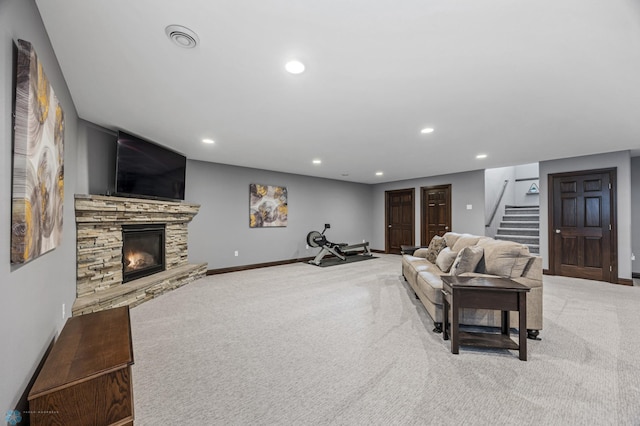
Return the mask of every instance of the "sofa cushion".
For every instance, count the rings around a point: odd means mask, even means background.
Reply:
[[[458,275],[469,272],[474,272],[483,255],[484,251],[482,247],[468,246],[461,250],[454,261],[450,271],[450,275]]]
[[[428,265],[432,265],[431,263],[426,261],[424,258],[411,256],[409,255],[405,255],[403,261],[410,265],[415,270],[419,272],[420,271],[425,270],[430,266]]]
[[[456,242],[461,236],[462,234],[451,232],[446,232],[443,237],[445,238],[447,245],[447,247],[452,248]]]
[[[426,258],[429,262],[435,263],[438,255],[442,249],[446,248],[446,241],[443,237],[436,235],[432,239],[427,249]]]
[[[475,236],[470,234],[462,234],[456,241],[451,248],[452,251],[459,253],[463,248],[477,244],[480,238],[479,236]]]
[[[457,255],[457,252],[453,252],[450,248],[447,247],[440,251],[438,255],[436,260],[436,264],[441,271],[445,273],[449,271]]]
[[[442,281],[439,274],[435,273],[432,271],[426,271],[424,272],[420,272],[417,276],[416,285],[421,289],[424,294],[433,304],[440,305],[442,304]]]
[[[478,267],[478,272],[509,278],[520,277],[529,261],[529,254],[528,247],[514,242],[497,240],[482,240],[477,244],[484,249],[483,265]]]
[[[523,248],[521,249],[521,253],[516,260],[511,274],[511,278],[521,277],[529,263],[533,258],[530,254],[527,246],[523,245]]]

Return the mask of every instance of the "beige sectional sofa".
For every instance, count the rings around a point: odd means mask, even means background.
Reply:
[[[402,260],[402,274],[426,309],[434,322],[434,332],[442,332],[442,275],[479,276],[498,276],[512,279],[531,288],[527,295],[527,330],[529,338],[536,339],[542,327],[542,258],[530,254],[527,246],[513,242],[495,240],[489,237],[449,232],[442,237],[434,237],[428,248],[417,249],[412,255],[404,254]],[[460,324],[484,326],[500,326],[500,311],[473,309],[462,309],[460,316]],[[518,315],[510,315],[511,327],[518,327]]]

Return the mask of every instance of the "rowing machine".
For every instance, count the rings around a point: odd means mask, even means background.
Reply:
[[[307,244],[311,247],[321,247],[321,250],[314,259],[309,261],[310,264],[320,265],[323,258],[328,254],[332,254],[341,260],[346,261],[348,255],[359,254],[365,256],[370,256],[372,255],[369,248],[369,242],[358,243],[350,245],[346,243],[333,243],[327,240],[326,236],[324,234],[326,230],[330,228],[330,224],[325,224],[324,228],[322,232],[314,231],[309,232],[307,236]]]

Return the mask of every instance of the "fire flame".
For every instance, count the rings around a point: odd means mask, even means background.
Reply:
[[[126,253],[125,258],[126,266],[125,264],[126,270],[133,270],[142,269],[146,267],[153,266],[154,262],[154,259],[152,255],[148,253],[140,251],[131,251]]]

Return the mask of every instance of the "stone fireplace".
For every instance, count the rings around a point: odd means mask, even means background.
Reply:
[[[77,294],[73,309],[73,316],[125,305],[135,306],[163,293],[189,283],[206,275],[207,264],[189,264],[187,258],[188,224],[199,211],[199,205],[190,203],[92,195],[75,195],[75,211],[77,231]]]

